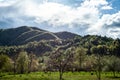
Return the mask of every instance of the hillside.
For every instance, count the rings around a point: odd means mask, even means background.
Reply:
[[[120,56],[120,51],[119,53],[120,45],[120,39],[114,39],[106,37],[106,36],[104,37],[96,35],[90,35],[80,36],[76,34],[64,31],[65,32],[61,32],[55,33],[44,30],[35,27],[31,27],[23,26],[22,27],[7,29],[1,29],[0,32],[0,54],[6,54],[11,56],[15,54],[21,52],[19,51],[24,50],[28,52],[29,53],[33,52],[34,54],[39,55],[44,54],[44,53],[48,55],[47,53],[54,51],[56,49],[61,47],[61,49],[65,50],[71,47],[82,47],[86,49],[87,50],[87,54],[92,54],[91,50],[97,48],[95,47],[103,49],[104,53],[103,51],[102,54],[108,54],[108,53],[112,55],[116,55]],[[114,49],[114,48],[118,50],[119,51],[114,53],[110,51]]]
[[[7,46],[14,45],[20,45],[25,44],[29,42],[38,41],[45,40],[49,40],[64,39],[72,39],[76,37],[74,36],[78,36],[78,35],[68,32],[62,32],[54,33],[44,30],[34,27],[32,27],[22,26],[22,27],[7,29],[1,29],[0,32],[0,46],[2,46],[9,45]]]

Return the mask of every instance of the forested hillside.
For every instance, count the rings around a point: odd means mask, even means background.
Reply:
[[[65,49],[72,47],[82,47],[87,49],[87,54],[92,54],[92,49],[99,48],[103,49],[101,54],[105,54],[120,55],[119,51],[120,43],[120,39],[114,39],[106,37],[96,36],[98,35],[93,35],[79,36],[79,35],[67,32],[63,32],[53,33],[48,31],[42,30],[38,28],[32,27],[23,26],[18,28],[4,29],[6,30],[1,29],[0,32],[0,45],[1,45],[0,49],[0,53],[4,54],[13,55],[23,49],[24,50],[26,50],[28,52],[32,52],[37,55],[40,55],[50,51],[52,51],[59,47],[60,46],[64,46],[68,45]],[[115,47],[115,50],[119,50],[118,51],[114,53],[109,51],[114,49]]]

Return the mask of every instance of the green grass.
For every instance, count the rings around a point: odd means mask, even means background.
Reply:
[[[0,74],[3,76],[0,76],[0,80],[59,80],[59,73],[57,72],[51,72],[47,73],[41,72],[33,72],[35,73],[25,74],[18,74],[14,75],[10,73],[4,73]],[[97,80],[97,78],[95,74],[95,72],[92,76],[90,72],[73,72],[75,73],[69,72],[65,72],[63,76],[64,80]],[[111,77],[114,75],[110,72],[106,72],[108,73],[102,73],[102,80],[120,80],[120,78],[115,78]],[[116,74],[119,76],[120,74]]]

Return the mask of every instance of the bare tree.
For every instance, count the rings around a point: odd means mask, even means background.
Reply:
[[[73,56],[74,52],[73,48],[70,48],[64,51],[65,50],[60,50],[60,48],[57,49],[57,50],[50,55],[48,63],[48,65],[49,63],[51,68],[52,66],[52,69],[59,71],[59,80],[60,80],[64,79],[62,78],[63,74],[65,71],[65,70],[67,67],[72,65],[73,60]]]
[[[35,71],[37,69],[38,65],[38,61],[36,57],[36,55],[31,52],[28,56],[29,57],[28,68],[28,73],[32,72],[30,71]]]
[[[98,80],[101,80],[101,75],[102,69],[104,65],[104,61],[102,57],[104,53],[105,54],[107,51],[106,50],[106,46],[102,45],[97,45],[99,46],[96,46],[91,49],[92,53],[94,53],[96,56],[95,62],[96,61],[94,65],[94,69],[95,69]]]
[[[29,74],[32,70],[31,71],[33,60],[35,56],[33,53],[31,53],[28,55],[29,59],[28,68],[28,72]]]

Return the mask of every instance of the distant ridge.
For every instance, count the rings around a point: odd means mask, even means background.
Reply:
[[[36,27],[21,26],[21,27],[16,28],[4,29],[0,29],[0,46],[3,46],[8,45],[6,46],[15,45],[20,45],[25,44],[29,42],[36,41],[45,40],[49,40],[62,39],[66,40],[67,39],[72,39],[76,37],[77,36],[79,35],[73,33],[67,32],[66,31],[62,32],[55,33],[40,29]]]

